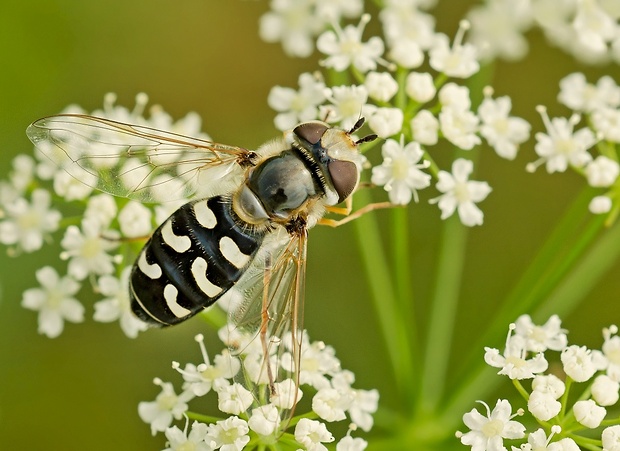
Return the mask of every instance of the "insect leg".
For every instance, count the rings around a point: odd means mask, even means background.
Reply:
[[[319,219],[318,224],[333,227],[337,227],[347,223],[371,211],[388,208],[397,207],[398,205],[393,204],[389,202],[378,202],[369,204],[354,212],[349,214],[341,220],[336,220],[327,218],[323,218]]]

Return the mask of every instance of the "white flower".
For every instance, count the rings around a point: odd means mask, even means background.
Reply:
[[[404,116],[403,111],[398,108],[385,108],[378,108],[372,113],[368,119],[368,124],[371,130],[377,134],[381,138],[386,138],[401,132]]]
[[[611,209],[613,205],[612,199],[607,196],[595,196],[590,202],[588,207],[590,212],[594,214],[603,214],[608,213]]]
[[[480,144],[481,140],[477,134],[478,129],[479,119],[474,113],[468,110],[459,109],[447,106],[449,107],[443,107],[439,115],[439,119],[441,130],[446,139],[461,149],[468,150],[472,149],[475,145]]]
[[[525,314],[519,317],[515,322],[516,326],[515,333],[526,339],[526,349],[533,352],[543,352],[549,349],[556,351],[561,351],[567,344],[566,330],[561,328],[561,320],[558,315],[552,315],[543,326],[536,326],[529,315]]]
[[[84,218],[91,218],[104,226],[110,223],[117,215],[117,205],[114,197],[108,194],[103,193],[101,194],[95,195],[89,198],[84,214]]]
[[[205,443],[205,437],[207,433],[208,426],[206,424],[193,421],[189,435],[187,433],[187,423],[184,431],[181,431],[176,425],[165,430],[165,435],[168,441],[167,446],[163,451],[210,451],[213,449]]]
[[[588,164],[585,169],[585,173],[588,180],[588,184],[593,187],[608,187],[614,184],[620,172],[620,165],[615,161],[605,156],[599,156]]]
[[[577,11],[572,23],[573,28],[581,46],[586,50],[596,55],[604,55],[607,51],[607,43],[613,39],[617,33],[617,26],[616,19],[612,17],[602,8],[598,5],[598,1],[594,0],[584,0],[576,3]]]
[[[601,108],[592,112],[591,119],[592,125],[595,131],[600,135],[601,139],[616,143],[620,142],[620,109],[612,108]]]
[[[452,47],[450,47],[449,38],[443,34],[438,34],[435,39],[435,43],[429,52],[430,60],[429,62],[432,68],[451,77],[460,78],[467,78],[474,74],[479,70],[478,55],[477,48],[473,45],[468,43],[464,44],[462,42],[465,31],[469,29],[469,22],[465,21],[461,21],[459,28],[454,40]]]
[[[386,140],[382,148],[383,161],[381,165],[373,167],[371,180],[373,184],[383,186],[389,194],[390,202],[399,205],[409,204],[413,196],[417,203],[417,190],[430,186],[431,176],[420,170],[428,167],[428,161],[420,162],[424,153],[418,143],[411,142],[404,146],[404,138],[401,134],[400,142],[390,139]]]
[[[616,335],[618,331],[617,326],[613,325],[603,330],[604,342],[602,346],[602,351],[608,363],[607,368],[607,375],[611,377],[614,380],[620,382],[620,337]]]
[[[13,158],[12,165],[13,170],[10,175],[10,180],[11,184],[19,193],[23,193],[28,187],[28,185],[33,181],[35,166],[35,161],[31,156],[24,154],[19,154]]]
[[[537,142],[535,146],[535,151],[542,158],[528,167],[530,171],[545,161],[548,173],[565,171],[569,165],[580,168],[586,165],[592,158],[587,150],[596,143],[596,138],[593,132],[587,128],[583,128],[573,134],[573,129],[580,119],[579,115],[574,115],[569,118],[549,118],[544,107],[538,108],[546,127],[547,134],[540,132],[535,135]]]
[[[370,19],[370,15],[366,14],[362,17],[357,27],[348,24],[343,30],[336,22],[334,25],[335,31],[328,30],[319,36],[317,40],[317,46],[318,50],[329,56],[321,62],[323,65],[334,69],[337,71],[343,71],[351,65],[363,73],[376,69],[377,62],[381,61],[381,56],[384,50],[384,45],[382,39],[376,36],[371,37],[366,43],[362,43],[362,35],[365,27]]]
[[[93,191],[92,187],[87,185],[74,177],[64,170],[60,170],[55,173],[53,183],[54,190],[56,194],[62,197],[67,201],[80,200],[84,199]]]
[[[387,102],[395,95],[398,90],[398,84],[391,74],[386,72],[373,72],[368,73],[364,82],[370,97],[380,102]]]
[[[267,404],[254,409],[253,410],[248,422],[249,428],[261,435],[270,435],[275,431],[276,431],[280,424],[280,419],[279,412],[276,406],[272,404]]]
[[[539,421],[548,421],[559,414],[563,405],[555,399],[551,394],[534,390],[529,397],[527,406],[530,413],[536,417]]]
[[[606,375],[598,375],[595,379],[592,385],[592,396],[596,403],[602,406],[610,406],[615,404],[619,399],[620,382],[614,380],[610,377]]]
[[[319,417],[326,421],[331,422],[344,420],[346,417],[345,412],[351,403],[351,399],[343,393],[333,388],[321,388],[315,395],[312,400],[312,410],[317,413]]]
[[[270,107],[279,113],[274,120],[275,125],[280,131],[289,130],[299,123],[316,119],[320,116],[318,107],[325,99],[325,85],[322,79],[309,73],[302,73],[298,80],[299,88],[298,92],[291,88],[278,86],[273,87],[270,92],[267,100]]]
[[[502,369],[497,374],[507,375],[511,379],[515,379],[520,380],[534,378],[537,373],[542,373],[548,368],[548,364],[542,352],[536,354],[533,358],[527,359],[527,354],[526,343],[522,336],[517,335],[511,336],[509,332],[503,355],[497,349],[486,347],[484,359],[488,365]]]
[[[28,289],[23,293],[22,306],[28,309],[38,311],[38,332],[52,338],[58,337],[63,330],[65,320],[76,323],[84,321],[84,307],[73,297],[80,288],[80,284],[68,276],[60,278],[53,267],[46,266],[36,271],[36,278],[42,287]]]
[[[340,362],[336,357],[334,348],[326,345],[321,341],[311,342],[305,332],[302,336],[299,383],[309,385],[318,390],[331,386],[327,376],[332,376],[341,371]],[[286,336],[284,340],[285,345],[289,351],[283,354],[281,358],[281,365],[286,371],[293,372],[295,367],[291,350],[291,343],[290,336]]]
[[[413,135],[413,139],[421,144],[428,145],[433,145],[437,144],[438,140],[439,121],[429,110],[422,110],[411,120],[410,124]]]
[[[346,435],[337,443],[336,447],[336,451],[364,451],[369,443],[365,440],[359,437],[354,438],[349,435]]]
[[[228,384],[223,383],[218,385],[216,389],[218,396],[218,407],[220,411],[227,413],[238,415],[246,411],[250,406],[254,400],[253,394],[239,383]]]
[[[19,197],[3,207],[7,219],[0,222],[0,242],[9,245],[17,244],[22,249],[27,252],[34,252],[42,247],[44,236],[57,230],[62,215],[57,211],[50,209],[51,197],[48,191],[41,189],[36,189],[32,194],[31,204],[24,198]]]
[[[199,345],[203,359],[203,363],[196,365],[188,363],[182,371],[177,364],[174,365],[175,369],[182,374],[184,381],[183,390],[189,390],[196,396],[202,396],[211,391],[214,385],[219,383],[223,384],[225,379],[231,379],[241,370],[241,364],[238,357],[231,355],[229,350],[225,349],[222,353],[215,356],[213,365],[211,364],[204,344],[204,338],[202,334],[198,334],[195,338]]]
[[[303,397],[303,392],[298,387],[292,379],[287,379],[283,381],[275,383],[275,395],[271,394],[270,401],[276,406],[285,409],[290,409]]]
[[[113,264],[113,256],[107,253],[118,246],[118,242],[115,235],[110,231],[103,230],[102,225],[97,221],[91,218],[84,218],[82,222],[82,227],[81,231],[77,226],[69,226],[66,231],[61,243],[62,247],[66,250],[60,256],[64,259],[70,259],[68,266],[68,274],[79,280],[85,279],[88,274],[104,275],[112,273],[114,269]]]
[[[532,390],[538,392],[548,394],[554,398],[552,399],[558,399],[564,394],[565,390],[565,383],[556,376],[552,374],[547,375],[538,375],[533,379],[532,384]]]
[[[601,77],[596,85],[587,83],[586,76],[582,73],[573,73],[563,78],[560,82],[560,92],[558,95],[558,101],[575,111],[580,112],[593,112],[606,107],[610,107],[614,108],[620,105],[620,89],[611,77],[607,76]]]
[[[532,24],[532,13],[529,1],[501,0],[492,0],[471,9],[467,16],[472,25],[469,39],[479,50],[481,59],[488,60],[499,57],[509,60],[518,60],[525,56],[528,50],[528,43],[523,34]]]
[[[350,19],[357,18],[363,13],[363,0],[315,0],[317,16],[329,22],[334,22],[339,21],[342,16]]]
[[[235,416],[219,421],[208,426],[208,431],[205,440],[211,449],[219,449],[222,451],[241,451],[251,438],[248,436],[249,428],[246,421]]]
[[[313,52],[313,38],[324,26],[324,22],[313,15],[314,1],[310,0],[275,0],[270,3],[271,10],[263,15],[260,19],[259,28],[260,37],[267,42],[281,42],[284,50],[289,56],[306,57]]]
[[[620,451],[620,425],[616,425],[605,428],[602,433],[602,439],[603,451]]]
[[[551,434],[547,437],[544,430],[541,428],[529,434],[527,445],[524,445],[520,448],[513,447],[513,449],[536,451],[541,451],[545,450],[550,451],[580,451],[578,446],[571,438],[566,438],[552,442],[551,441],[554,435],[562,430],[559,426],[556,425],[551,427]]]
[[[370,390],[352,390],[353,399],[348,410],[353,422],[363,430],[367,432],[372,428],[374,421],[372,414],[376,412],[378,408],[379,396],[379,392],[374,389]]]
[[[445,171],[440,171],[438,175],[439,180],[436,186],[438,190],[444,194],[434,199],[429,200],[432,203],[437,203],[442,212],[441,218],[445,219],[449,217],[458,209],[459,216],[462,223],[467,226],[480,225],[483,221],[483,212],[474,204],[485,199],[491,191],[491,187],[486,182],[474,181],[468,181],[469,176],[473,170],[473,162],[461,158],[454,161],[452,167],[452,174]]]
[[[464,86],[460,86],[452,82],[444,85],[439,91],[438,95],[439,101],[443,107],[449,107],[458,110],[469,110],[471,106],[470,92],[468,88]]]
[[[332,87],[328,99],[332,105],[322,106],[320,113],[321,117],[327,117],[328,122],[340,122],[341,127],[346,130],[351,128],[359,118],[365,114],[365,107],[368,97],[367,89],[363,85],[359,86],[343,86]]]
[[[130,238],[143,237],[147,237],[153,232],[153,226],[151,221],[152,215],[151,210],[142,204],[134,201],[130,201],[120,210],[118,217],[121,233],[126,237]]]
[[[479,402],[485,406],[487,413],[486,417],[482,415],[475,408],[463,415],[463,423],[472,430],[461,435],[460,439],[463,444],[472,446],[472,450],[499,450],[503,449],[503,439],[519,439],[525,437],[525,427],[517,421],[512,420],[511,409],[510,403],[506,400],[498,400],[495,407],[491,413],[487,403]]]
[[[127,266],[123,271],[119,279],[110,275],[105,275],[99,278],[98,283],[99,292],[105,297],[103,300],[96,302],[94,306],[95,312],[93,317],[95,321],[104,322],[108,322],[119,321],[121,328],[127,337],[132,338],[136,338],[139,332],[144,331],[148,328],[147,324],[136,317],[133,313],[131,309],[129,293],[129,279],[131,267]]]
[[[405,91],[410,98],[420,103],[425,103],[433,99],[436,93],[436,89],[432,75],[429,73],[425,73],[411,72],[407,77],[406,82]]]
[[[174,388],[171,383],[162,381],[155,378],[154,383],[160,386],[162,390],[153,402],[140,402],[138,406],[138,412],[141,419],[146,423],[150,423],[152,435],[159,431],[165,431],[170,425],[174,419],[181,419],[183,415],[188,409],[187,402],[193,398],[193,394],[187,390],[178,395],[175,393]]]
[[[584,382],[590,379],[596,372],[605,368],[607,364],[606,360],[600,351],[593,351],[588,349],[584,346],[581,347],[573,345],[564,349],[561,354],[561,359],[564,371],[567,375],[577,382]]]
[[[599,406],[592,400],[581,400],[576,402],[573,407],[573,411],[575,415],[575,418],[579,423],[588,428],[597,428],[606,415],[606,408]]]
[[[334,441],[334,437],[327,429],[324,423],[312,420],[303,417],[296,425],[294,434],[297,441],[304,446],[307,451],[327,451],[327,447],[321,443],[329,443]]]
[[[495,150],[499,156],[507,159],[512,160],[516,157],[518,146],[524,142],[529,138],[530,124],[523,119],[516,117],[508,117],[512,106],[510,98],[506,96],[493,99],[488,94],[478,109],[478,114],[482,122],[480,129],[480,133]]]

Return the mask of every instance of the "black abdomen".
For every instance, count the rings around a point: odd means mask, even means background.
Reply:
[[[220,196],[187,203],[169,217],[154,233],[143,249],[132,270],[130,281],[131,310],[142,320],[160,326],[177,324],[192,316],[213,303],[229,289],[241,276],[254,257],[264,237],[264,233],[256,232],[241,227],[235,219],[229,200]]]

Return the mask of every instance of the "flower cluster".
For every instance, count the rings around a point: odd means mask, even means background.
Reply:
[[[609,451],[619,451],[620,420],[607,412],[618,403],[620,395],[620,339],[617,326],[612,326],[603,330],[604,342],[600,350],[569,344],[565,330],[561,326],[561,320],[554,314],[543,326],[535,325],[528,315],[522,315],[510,328],[504,351],[486,347],[485,360],[491,367],[500,368],[498,374],[509,376],[523,398],[524,407],[518,409],[515,415],[511,414],[513,408],[508,400],[498,400],[493,412],[484,402],[486,417],[475,408],[463,416],[463,421],[470,431],[456,433],[462,443],[479,451],[503,448],[503,440],[521,441],[521,447],[512,446],[512,451],[540,449],[572,451],[584,446],[602,448]],[[512,418],[526,415],[526,410],[541,427],[527,434],[525,426]],[[549,371],[549,359],[552,353],[558,355],[563,374],[557,370]],[[532,381],[530,391],[522,383],[528,379]],[[592,434],[597,434],[600,438],[594,439]]]
[[[590,186],[603,189],[603,193],[593,198],[590,204],[590,211],[597,214],[609,213],[610,218],[616,218],[618,211],[618,195],[620,170],[618,148],[620,141],[620,88],[610,76],[601,77],[596,84],[588,83],[583,73],[573,73],[560,80],[559,102],[572,110],[573,114],[569,118],[561,117],[550,118],[542,105],[538,108],[546,129],[545,133],[537,133],[535,150],[540,158],[527,166],[531,172],[543,164],[549,173],[566,171],[569,167],[585,177]]]
[[[517,59],[522,57],[528,52],[528,44],[523,35],[533,27],[539,27],[550,42],[581,61],[588,63],[598,63],[611,60],[620,63],[620,23],[620,8],[617,1],[608,0],[488,0],[482,5],[478,5],[471,10],[468,16],[473,26],[471,41],[482,51],[485,59],[500,57],[508,59]]]
[[[52,339],[62,333],[65,322],[83,322],[86,309],[76,298],[77,293],[87,296],[81,289],[86,286],[99,300],[95,303],[93,317],[95,321],[104,322],[118,321],[124,333],[132,339],[147,326],[130,312],[128,285],[129,271],[141,245],[158,225],[180,204],[174,202],[145,204],[115,197],[96,190],[84,181],[75,178],[40,152],[35,152],[35,158],[25,154],[17,156],[13,162],[13,169],[7,180],[0,182],[0,243],[8,246],[12,255],[36,252],[45,244],[59,243],[59,259],[67,263],[63,274],[50,266],[44,266],[35,273],[40,287],[26,290],[23,295],[22,306],[38,312],[38,331]],[[95,116],[157,128],[207,139],[207,135],[200,131],[201,121],[197,114],[191,113],[176,122],[160,107],[154,106],[148,119],[142,115],[148,100],[145,94],[138,94],[135,108],[131,110],[115,104],[115,96],[109,93],[105,98],[103,109],[92,112]],[[84,110],[76,106],[70,106],[63,113],[86,114]]]
[[[487,183],[469,180],[475,168],[469,159],[457,158],[450,169],[441,170],[431,156],[431,149],[445,145],[468,152],[481,145],[483,139],[501,158],[515,159],[519,146],[529,138],[530,125],[524,120],[510,115],[512,106],[509,96],[494,97],[491,87],[484,90],[484,99],[478,107],[473,106],[469,89],[455,81],[470,78],[479,71],[479,55],[476,47],[463,42],[470,23],[463,21],[454,39],[434,31],[434,21],[411,2],[387,2],[380,15],[384,37],[372,36],[367,40],[363,37],[365,26],[371,19],[368,14],[362,15],[357,25],[341,26],[333,20],[331,28],[319,34],[316,43],[318,50],[325,56],[321,63],[329,75],[304,73],[299,76],[299,89],[277,86],[270,91],[268,103],[277,113],[274,121],[277,128],[285,130],[301,121],[324,120],[349,130],[362,115],[366,118],[369,128],[385,141],[382,148],[383,162],[373,168],[371,182],[384,187],[392,204],[403,205],[418,199],[417,191],[429,187],[433,176],[437,179],[435,187],[442,195],[430,200],[439,206],[443,220],[457,211],[462,223],[468,226],[483,224],[483,213],[476,204],[485,199],[492,189]],[[426,60],[435,73],[417,71]],[[338,79],[340,84],[329,85],[324,79]]]
[[[336,449],[353,451],[366,449],[366,441],[358,437],[352,437],[351,432],[359,428],[368,432],[373,424],[372,414],[377,410],[378,394],[377,390],[362,390],[353,388],[354,376],[350,371],[342,370],[333,348],[321,342],[311,342],[304,332],[302,342],[300,364],[296,383],[290,336],[286,337],[270,351],[269,358],[265,359],[259,338],[224,326],[218,334],[228,348],[210,360],[201,334],[196,337],[202,356],[202,363],[187,363],[182,369],[179,363],[173,361],[173,366],[183,377],[182,392],[177,394],[171,382],[154,379],[161,391],[153,402],[140,402],[138,409],[140,417],[151,426],[151,433],[164,432],[168,441],[168,450],[188,449],[189,442],[197,449],[216,450],[262,449],[276,440],[309,450],[326,450],[324,443],[335,442],[335,437],[327,428],[326,423],[350,421],[349,432],[337,442]],[[189,410],[188,401],[210,395],[215,397],[217,405],[224,418],[208,417]],[[184,417],[194,420],[188,435],[187,423],[183,432],[172,424],[174,420],[180,420]],[[274,379],[272,388],[264,363],[269,361]],[[310,406],[311,411],[301,413],[302,405]],[[311,400],[305,399],[312,394]]]

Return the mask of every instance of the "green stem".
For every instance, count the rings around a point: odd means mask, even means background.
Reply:
[[[410,335],[414,337],[417,335],[414,306],[413,292],[411,282],[412,272],[411,265],[409,239],[410,234],[408,209],[404,208],[395,208],[391,210],[392,216],[392,235],[393,263],[396,293],[396,298],[399,304],[401,314],[408,315],[410,324],[409,331]]]
[[[353,222],[353,226],[358,238],[359,248],[363,266],[365,270],[380,328],[384,338],[389,358],[395,377],[398,392],[404,397],[405,405],[411,406],[413,397],[412,389],[415,385],[415,374],[413,370],[413,364],[414,354],[409,340],[408,331],[410,324],[409,318],[401,314],[390,276],[387,260],[381,241],[381,235],[375,215],[365,215]],[[365,205],[372,201],[367,190],[361,190],[356,193],[356,200]]]
[[[439,254],[435,292],[431,304],[432,309],[428,326],[428,333],[420,392],[420,402],[419,407],[421,414],[435,410],[439,403],[444,393],[447,370],[450,355],[452,338],[461,283],[461,279],[465,256],[467,230],[456,215],[444,222],[442,229],[441,244]]]

